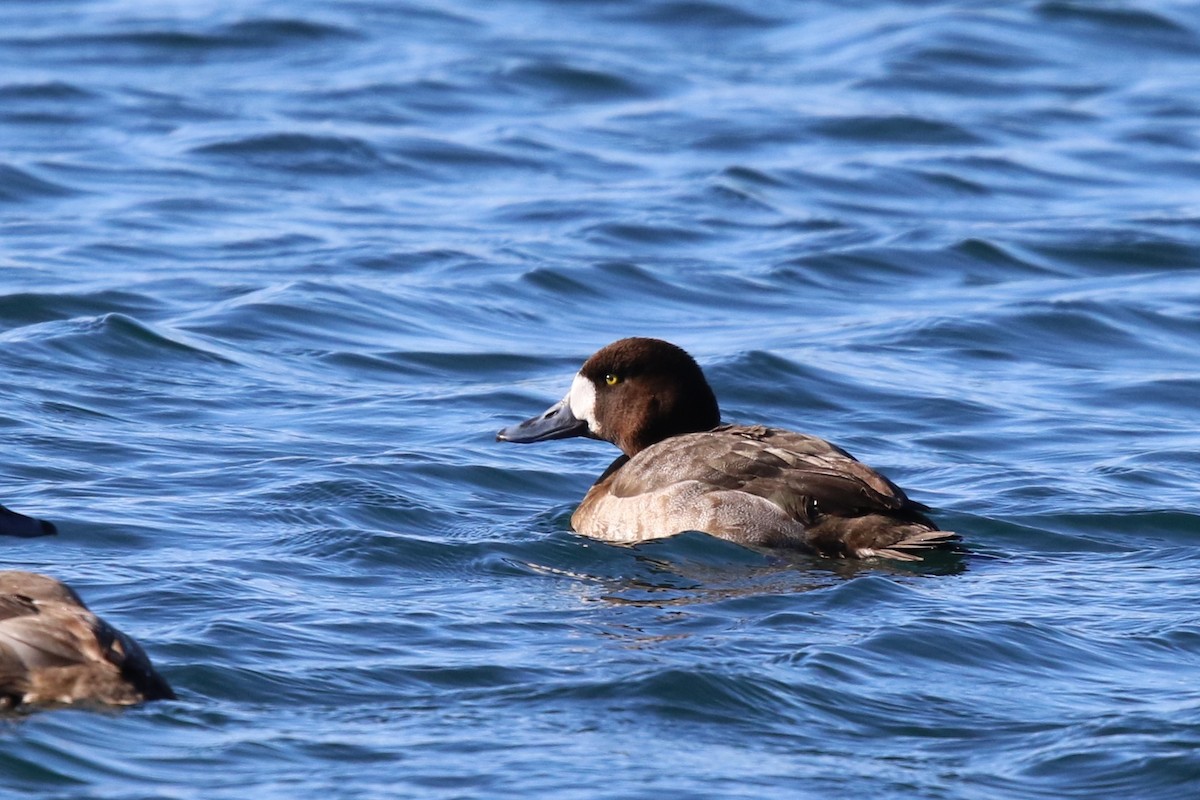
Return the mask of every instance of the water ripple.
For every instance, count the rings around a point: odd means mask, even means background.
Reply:
[[[7,164],[0,164],[0,202],[17,202],[48,198],[68,196],[75,193],[71,188],[39,177],[29,172]]]
[[[140,4],[10,1],[0,39],[1,227],[0,422],[5,506],[55,522],[59,536],[5,541],[7,565],[47,572],[74,584],[96,609],[142,641],[182,699],[114,713],[69,710],[0,719],[2,790],[25,797],[594,796],[985,798],[1195,795],[1196,572],[1200,302],[1196,58],[1200,19],[1185,3],[870,4],[651,0],[611,3],[348,2]],[[677,340],[700,360],[729,420],[778,424],[830,438],[898,481],[970,549],[911,566],[758,553],[696,532],[628,548],[571,534],[570,512],[616,451],[591,439],[518,447],[495,442],[494,431],[561,398],[580,362],[606,341],[635,333]]]

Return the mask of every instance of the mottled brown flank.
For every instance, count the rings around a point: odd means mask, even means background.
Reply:
[[[72,589],[49,577],[28,572],[0,571],[0,708],[9,708],[82,702],[127,705],[149,700],[174,698],[174,694],[165,680],[155,672],[146,655],[135,641],[90,612]]]
[[[657,443],[606,476],[591,489],[571,520],[578,532],[600,538],[631,541],[697,530],[750,545],[797,548],[829,556],[882,555],[906,560],[916,558],[910,551],[950,542],[956,535],[940,531],[895,484],[837,447],[817,437],[767,427],[726,425],[707,432],[672,437]]]

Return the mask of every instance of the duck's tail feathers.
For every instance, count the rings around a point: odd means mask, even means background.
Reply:
[[[956,532],[937,530],[921,530],[884,548],[861,548],[856,554],[861,558],[878,557],[900,561],[915,562],[922,561],[923,551],[936,550],[958,550],[961,538]]]

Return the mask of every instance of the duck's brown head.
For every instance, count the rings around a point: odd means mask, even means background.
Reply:
[[[618,340],[592,355],[575,376],[570,390],[564,398],[541,415],[502,430],[497,435],[497,440],[525,443],[577,436],[585,436],[611,441],[629,457],[659,441],[678,434],[709,430],[720,423],[719,405],[699,366],[684,350],[666,341],[637,337]]]

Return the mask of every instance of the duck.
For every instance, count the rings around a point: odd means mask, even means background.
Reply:
[[[930,507],[910,499],[900,487],[838,446],[816,436],[764,425],[723,424],[717,400],[697,362],[684,349],[661,339],[630,336],[603,347],[584,362],[564,397],[541,414],[498,431],[496,439],[512,443],[532,443],[575,437],[599,439],[616,445],[623,453],[597,478],[570,519],[577,534],[626,545],[694,530],[754,548],[799,551],[821,557],[920,561],[932,550],[958,549],[959,535],[941,530],[927,515]]]
[[[85,703],[120,706],[176,697],[169,683],[154,669],[146,653],[136,641],[93,613],[71,587],[56,579],[40,573],[0,569],[0,711],[24,711],[42,707]]]
[[[50,535],[55,535],[57,530],[53,523],[33,518],[11,510],[0,504],[0,535],[27,538]]]

